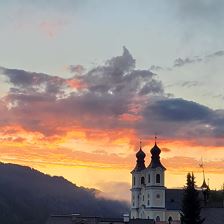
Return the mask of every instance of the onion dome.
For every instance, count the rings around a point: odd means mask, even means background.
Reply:
[[[161,164],[160,159],[160,155],[161,151],[159,147],[158,148],[156,141],[154,147],[150,150],[151,154],[151,161],[148,167],[149,168],[155,168],[160,167],[165,170],[167,169]]]
[[[143,161],[146,155],[141,148],[140,148],[138,152],[136,154],[136,158],[140,160],[143,159]]]
[[[146,168],[145,165],[145,160],[144,160],[146,155],[143,151],[140,145],[140,148],[138,152],[136,154],[136,159],[137,157],[136,164],[136,165],[133,171],[140,171]]]

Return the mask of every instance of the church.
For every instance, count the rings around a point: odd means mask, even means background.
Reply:
[[[146,155],[143,150],[140,142],[140,148],[136,154],[137,159],[135,168],[131,172],[132,176],[131,199],[130,214],[124,214],[123,218],[112,218],[84,216],[79,214],[51,215],[46,224],[180,224],[180,216],[182,204],[182,200],[184,191],[183,189],[169,189],[165,187],[165,174],[166,168],[161,164],[160,157],[161,151],[158,146],[155,137],[155,143],[151,150],[151,161],[147,166],[145,163],[145,159]],[[201,212],[201,216],[206,218],[203,224],[224,224],[224,210],[223,206],[217,207],[203,206]],[[204,179],[201,188],[208,187]]]
[[[156,139],[155,140],[155,144],[151,150],[151,160],[150,164],[146,165],[145,160],[146,155],[143,150],[140,142],[140,148],[136,155],[137,159],[135,168],[131,171],[132,177],[131,200],[131,219],[152,219],[158,222],[170,220],[171,221],[180,221],[180,205],[175,206],[177,202],[169,196],[172,194],[172,190],[166,189],[165,184],[165,174],[166,168],[162,164],[160,160],[160,155],[161,151],[157,144]],[[176,190],[175,195],[178,195],[178,190]]]

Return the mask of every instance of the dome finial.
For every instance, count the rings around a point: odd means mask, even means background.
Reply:
[[[157,133],[155,133],[155,138],[154,136],[155,140],[155,146],[157,143]]]
[[[142,149],[142,141],[140,137],[139,141],[140,149]]]

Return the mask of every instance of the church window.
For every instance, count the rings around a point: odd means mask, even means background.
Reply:
[[[148,207],[150,203],[148,199],[147,203]]]
[[[150,183],[150,173],[148,176],[148,183]]]
[[[141,184],[145,184],[145,178],[143,177],[141,177]]]
[[[160,174],[156,174],[156,183],[160,183]]]
[[[156,218],[156,222],[159,222],[160,221],[160,217],[158,215]]]
[[[160,198],[160,194],[157,194],[156,197],[158,200]]]
[[[144,200],[144,194],[143,196],[143,202]]]
[[[133,177],[133,185],[135,185],[135,177]]]
[[[168,221],[170,224],[173,220],[171,216],[170,217],[169,215]]]
[[[148,199],[150,197],[149,193],[148,195]]]

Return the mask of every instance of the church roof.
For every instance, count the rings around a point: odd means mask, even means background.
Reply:
[[[136,165],[133,171],[140,171],[146,168],[145,165],[145,160],[144,160],[146,155],[142,149],[140,145],[140,148],[138,152],[136,154],[137,162],[136,160]]]
[[[165,201],[165,205],[167,210],[180,210],[181,208],[182,202],[184,191],[183,189],[166,189],[165,194],[166,192]]]
[[[151,150],[150,149],[151,155],[151,161],[148,167],[149,168],[155,168],[160,167],[165,170],[167,169],[161,164],[160,159],[160,155],[161,151],[159,147],[158,148],[156,141],[155,144]]]

